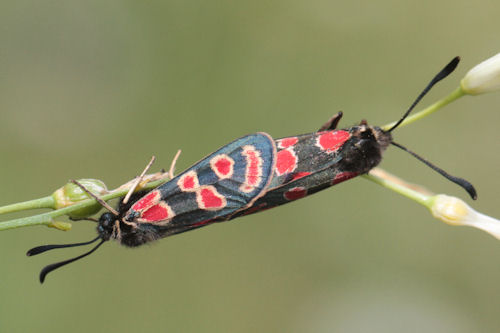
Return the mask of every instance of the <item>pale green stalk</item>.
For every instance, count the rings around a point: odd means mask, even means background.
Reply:
[[[21,202],[0,207],[0,215],[24,210],[36,209],[45,208],[50,208],[55,209],[55,201],[52,196],[48,196],[42,198]]]
[[[409,116],[400,124],[398,128],[405,126],[423,118],[435,112],[441,108],[463,96],[467,94],[459,87],[454,91],[444,98],[438,101],[426,108],[414,114]],[[391,122],[391,123],[381,126],[382,130],[386,131],[396,124],[396,122]]]
[[[386,178],[380,176],[375,172],[371,172],[361,176],[375,183],[413,200],[422,205],[429,207],[431,197],[427,195],[412,189],[405,183],[397,183],[390,180]]]
[[[59,209],[49,212],[28,217],[21,218],[3,222],[0,222],[0,231],[5,230],[22,227],[40,225],[44,225],[56,228],[62,230],[68,230],[68,223],[57,222],[53,220],[54,218],[69,214],[80,209],[92,206],[96,204],[96,199],[88,199],[64,208]],[[48,202],[47,197],[39,199],[31,200],[26,202],[0,207],[0,211],[5,210],[5,207],[11,207],[9,212],[20,210],[11,210],[19,204],[18,208],[24,206],[28,207],[25,209],[42,208],[50,208],[52,207],[45,206],[35,207],[35,203],[39,200],[42,202]],[[111,193],[100,196],[105,201],[124,196],[129,191],[128,187],[123,189],[114,191]],[[158,181],[151,182],[141,188],[142,189],[150,189],[158,186],[166,180],[160,180]]]

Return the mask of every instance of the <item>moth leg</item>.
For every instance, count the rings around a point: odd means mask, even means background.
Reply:
[[[69,219],[72,221],[81,221],[85,220],[86,221],[90,221],[98,223],[99,221],[98,219],[87,217],[83,218],[79,218],[71,217],[70,215]]]
[[[131,196],[137,188],[141,188],[149,182],[166,178],[170,179],[174,178],[174,173],[175,167],[177,160],[180,156],[181,150],[178,150],[174,158],[171,163],[168,173],[165,173],[165,170],[163,168],[159,174],[157,173],[153,175],[146,175],[146,173],[154,162],[156,157],[154,155],[141,174],[133,180],[121,186],[120,188],[127,186],[129,184],[131,184],[129,190],[126,195],[122,201],[123,204],[126,204],[129,200]]]
[[[170,179],[174,178],[174,174],[176,163],[181,153],[181,150],[179,149],[176,154],[174,158],[171,163],[168,173]]]
[[[332,130],[336,129],[339,122],[343,115],[343,111],[339,111],[336,115],[332,116],[327,122],[320,127],[318,131],[325,131]]]
[[[96,200],[96,201],[115,215],[117,216],[120,214],[106,202],[96,195],[88,190],[88,189],[77,181],[75,180],[71,180],[71,182],[79,187],[90,196]]]
[[[119,225],[119,221],[117,220],[116,219],[115,224],[113,227],[112,238],[119,240],[121,240],[121,231]]]
[[[122,201],[123,204],[126,204],[137,187],[142,180],[146,173],[154,162],[156,158],[154,157],[153,155],[150,161],[146,166],[142,173],[141,173],[139,177],[136,178],[125,197]]]
[[[134,228],[134,229],[137,228],[137,224],[135,222],[131,222],[127,221],[124,219],[120,220],[125,224],[126,224]]]

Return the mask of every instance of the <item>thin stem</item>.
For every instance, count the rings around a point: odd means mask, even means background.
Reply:
[[[363,175],[364,178],[369,180],[393,191],[417,202],[418,203],[427,207],[429,206],[432,200],[432,195],[424,190],[420,188],[419,190],[417,186],[413,186],[398,178],[378,168],[375,168],[367,174]]]
[[[40,225],[53,225],[53,219],[60,216],[66,215],[76,210],[88,207],[96,203],[96,199],[87,199],[76,204],[63,208],[49,212],[33,216],[21,218],[3,222],[0,222],[0,231],[5,230],[22,227]],[[113,192],[100,197],[105,201],[124,196],[128,192],[128,188],[124,188]],[[141,188],[147,190],[158,186],[166,180],[157,180],[149,183]]]
[[[19,211],[32,209],[49,208],[55,208],[55,202],[52,196],[48,196],[41,198],[27,201],[8,205],[0,207],[0,215]]]
[[[402,127],[427,116],[435,112],[441,108],[463,96],[467,94],[459,87],[454,90],[454,91],[444,98],[438,101],[426,108],[412,115],[407,117],[398,127],[398,129]],[[393,127],[397,122],[392,122],[381,127],[384,131],[386,131]]]

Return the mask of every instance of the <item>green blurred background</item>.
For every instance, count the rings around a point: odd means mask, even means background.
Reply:
[[[275,138],[313,131],[339,109],[346,113],[341,126],[349,126],[364,118],[372,124],[384,124],[399,117],[433,75],[456,54],[463,57],[458,70],[424,99],[422,107],[452,91],[469,68],[500,50],[500,2],[491,0],[465,1],[274,1],[1,1],[0,7],[0,147],[2,155],[0,205],[45,196],[72,178],[98,177],[114,188],[138,174],[153,154],[159,158],[154,170],[168,166],[178,147],[184,149],[176,169],[180,171],[220,146],[247,133],[266,131]],[[451,227],[433,219],[423,207],[363,179],[354,179],[327,191],[280,208],[173,237],[142,248],[127,249],[108,242],[96,254],[51,274],[43,286],[38,283],[38,272],[44,265],[82,253],[82,248],[62,250],[31,258],[24,256],[27,249],[40,244],[86,241],[96,236],[93,223],[75,223],[72,231],[65,233],[41,226],[0,232],[0,332],[10,332],[286,332],[495,332],[500,324],[500,241],[476,229]],[[500,94],[464,98],[431,117],[394,133],[397,140],[450,172],[468,179],[478,188],[479,198],[472,207],[500,218],[498,199]],[[381,166],[410,181],[469,200],[464,192],[403,152],[390,148]]]

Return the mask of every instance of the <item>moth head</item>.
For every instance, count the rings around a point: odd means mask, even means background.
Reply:
[[[117,217],[116,215],[110,212],[106,212],[101,215],[98,221],[97,230],[98,233],[101,239],[105,240],[109,240],[112,236],[114,232],[115,224],[116,226]]]

